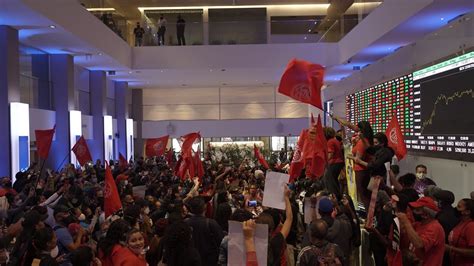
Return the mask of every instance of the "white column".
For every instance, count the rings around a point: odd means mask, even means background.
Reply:
[[[209,45],[209,15],[208,8],[203,8],[203,45]]]

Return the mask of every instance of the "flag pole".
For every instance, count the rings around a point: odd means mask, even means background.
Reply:
[[[37,177],[36,178],[36,182],[35,180],[34,186],[35,196],[36,194],[36,189],[39,182],[39,180],[41,177],[44,167],[46,161],[49,156],[49,155],[48,153],[48,157],[45,159],[43,161],[40,168],[40,171]]]
[[[61,168],[65,161],[70,155],[70,151],[69,151],[60,164],[56,170],[56,172],[58,172],[60,168]]]

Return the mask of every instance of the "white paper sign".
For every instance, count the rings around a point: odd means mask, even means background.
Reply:
[[[387,170],[387,186],[390,187],[393,185],[390,182],[390,162],[386,162],[385,165],[385,170]]]
[[[235,221],[229,221],[229,230],[228,237],[229,235],[228,248],[228,261],[227,265],[232,266],[246,266],[246,254],[244,242],[243,229],[243,224],[239,222]],[[257,224],[254,237],[255,245],[255,249],[257,256],[258,265],[267,265],[268,241],[268,226],[265,224]]]
[[[284,210],[285,208],[284,189],[284,185],[288,184],[289,176],[290,175],[276,172],[268,172],[265,179],[265,185],[262,206],[269,207],[277,209]]]

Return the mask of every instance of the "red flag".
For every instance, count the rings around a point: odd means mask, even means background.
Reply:
[[[289,182],[293,182],[300,174],[304,166],[303,149],[305,141],[307,137],[308,131],[307,129],[303,129],[300,134],[297,144],[294,151],[292,161],[290,166],[289,173],[290,177]]]
[[[122,208],[122,206],[118,192],[110,167],[106,161],[105,183],[104,191],[104,206],[105,216],[106,218],[115,213]]]
[[[308,172],[312,175],[316,177],[321,177],[324,173],[327,161],[327,143],[322,126],[321,119],[318,115],[318,120],[316,124],[308,132],[308,136],[306,142],[305,140],[303,151],[304,159],[307,163]]]
[[[181,149],[181,153],[183,156],[187,156],[191,157],[192,156],[191,152],[192,148],[192,146],[196,140],[200,139],[201,137],[199,132],[193,132],[181,137],[182,143]]]
[[[196,172],[196,176],[199,177],[200,181],[201,181],[204,175],[204,171],[201,159],[201,156],[199,148],[195,153],[194,160],[196,166],[195,168]]]
[[[254,152],[255,156],[258,160],[259,162],[264,168],[269,169],[269,165],[268,164],[261,153],[260,152],[260,151],[256,145],[254,143]]]
[[[401,131],[396,115],[395,115],[390,122],[386,130],[386,134],[388,141],[388,146],[390,147],[394,150],[398,160],[401,160],[406,156],[407,152],[406,143],[405,145],[404,137]]]
[[[86,141],[83,136],[81,136],[72,149],[80,165],[83,166],[88,162],[92,161],[92,158]]]
[[[145,153],[146,157],[160,156],[164,154],[167,144],[168,143],[169,135],[168,135],[158,138],[148,139],[146,140],[145,149]]]
[[[312,112],[311,114],[311,126],[312,126],[316,123]]]
[[[121,171],[123,171],[128,168],[128,163],[125,157],[120,153],[119,154],[119,167]]]
[[[55,126],[54,125],[53,129],[43,130],[35,130],[36,142],[38,156],[43,159],[45,159],[48,157],[53,137],[55,132]]]
[[[311,63],[306,61],[293,59],[289,63],[283,74],[279,85],[278,92],[304,103],[310,104],[320,109],[323,109],[321,98],[321,88],[323,84],[324,68],[320,65]]]

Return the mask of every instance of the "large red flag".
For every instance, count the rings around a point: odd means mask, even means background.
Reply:
[[[292,161],[290,166],[289,173],[290,177],[289,182],[293,182],[300,174],[302,170],[304,167],[304,162],[303,149],[305,141],[307,137],[308,131],[307,129],[303,129],[300,134],[297,144],[294,151]]]
[[[254,152],[255,156],[258,160],[259,162],[264,168],[269,169],[269,165],[268,164],[261,153],[260,152],[260,151],[256,145],[254,143]]]
[[[119,168],[122,172],[123,171],[128,168],[128,162],[124,156],[120,153],[119,154]]]
[[[324,72],[324,68],[320,65],[301,60],[292,59],[287,66],[281,78],[278,90],[278,92],[301,102],[309,104],[323,110],[321,98],[321,88],[323,84]]]
[[[160,156],[164,154],[168,142],[169,136],[170,135],[168,135],[158,138],[146,139],[145,149],[145,153],[146,157]]]
[[[48,157],[53,137],[55,132],[55,126],[54,125],[53,129],[43,130],[35,130],[36,142],[38,156],[43,159],[45,159]]]
[[[88,162],[92,161],[92,158],[86,141],[83,136],[81,136],[72,149],[77,159],[81,166],[83,166]]]
[[[318,120],[316,124],[308,131],[308,135],[307,139],[304,144],[303,151],[304,161],[308,162],[307,163],[307,172],[316,177],[321,177],[324,173],[327,161],[327,143],[322,126],[321,119],[318,115]]]
[[[195,167],[196,176],[199,177],[200,181],[201,181],[204,175],[204,171],[201,159],[201,156],[199,148],[195,153],[194,155],[194,159]]]
[[[192,146],[194,143],[196,141],[201,138],[200,133],[198,132],[193,132],[181,137],[182,143],[181,150],[181,154],[186,157],[192,157],[191,150],[192,152]]]
[[[105,216],[106,218],[115,213],[122,208],[122,206],[119,195],[110,167],[106,161],[105,183],[104,191],[104,208]]]
[[[396,155],[399,161],[400,160],[401,160],[406,156],[407,152],[406,144],[405,143],[403,134],[401,131],[396,115],[395,115],[390,122],[386,130],[386,134],[388,141],[388,146],[394,149]]]

